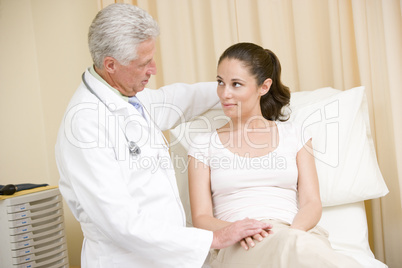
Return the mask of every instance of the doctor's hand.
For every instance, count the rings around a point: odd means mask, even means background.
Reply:
[[[251,219],[246,218],[242,220],[235,222],[223,228],[213,232],[213,241],[210,248],[217,249],[221,249],[232,245],[247,237],[252,237],[258,234],[261,234],[265,230],[267,233],[272,228],[271,224],[266,223]]]

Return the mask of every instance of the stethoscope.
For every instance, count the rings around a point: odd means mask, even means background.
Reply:
[[[137,156],[141,154],[141,150],[139,146],[133,141],[130,141],[127,137],[126,133],[122,130],[123,132],[128,145],[128,148],[130,153],[133,157]],[[169,149],[169,144],[161,129],[156,125],[147,109],[146,110],[144,106],[143,108],[146,112],[149,118],[152,122],[154,126],[158,129],[164,141],[163,147],[167,152]],[[82,76],[82,80],[87,89],[95,96],[110,110],[108,106],[106,104],[94,91],[88,84],[85,79],[85,71]],[[186,218],[184,213],[182,209],[180,210],[182,215],[184,225],[186,224],[185,220]],[[169,179],[169,182],[172,188],[172,191],[175,192],[175,187],[173,186],[171,181]],[[180,199],[176,198],[179,207],[182,207]]]
[[[141,150],[139,146],[133,141],[129,140],[125,132],[122,130],[124,134],[125,139],[126,139],[129,151],[132,156],[137,156],[141,154]],[[109,108],[106,104],[94,91],[89,85],[86,80],[85,77],[85,71],[82,75],[82,80],[86,88],[100,101],[109,109]],[[163,137],[164,142],[163,146],[165,150],[169,150],[169,144],[167,140],[160,129],[157,126],[151,117],[150,113],[143,107],[147,114],[150,119],[155,127],[158,128],[159,132],[160,132],[162,137]]]

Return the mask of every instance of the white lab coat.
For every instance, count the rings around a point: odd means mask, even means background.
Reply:
[[[204,112],[219,102],[216,93],[216,83],[201,83],[192,85],[175,84],[156,90],[145,89],[137,95],[147,111],[145,120],[135,108],[86,71],[85,76],[87,82],[108,107],[101,102],[81,83],[69,104],[58,134],[56,146],[56,159],[60,174],[60,190],[70,209],[81,225],[84,235],[81,261],[82,268],[143,267],[201,267],[208,253],[213,237],[212,232],[194,228],[186,228],[184,211],[180,200],[174,172],[168,152],[162,145],[163,141],[160,130],[169,129],[182,120],[178,112],[183,111],[186,120]],[[138,156],[130,156],[124,132],[129,140],[134,141],[139,145],[141,152]],[[153,120],[159,127],[153,127]]]

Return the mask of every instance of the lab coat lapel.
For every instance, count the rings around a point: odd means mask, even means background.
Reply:
[[[146,111],[145,113],[146,119],[138,112],[136,108],[129,103],[124,100],[100,81],[97,79],[87,70],[85,73],[85,78],[88,84],[106,106],[111,113],[118,116],[123,116],[123,118],[131,117],[136,119],[137,123],[145,127],[149,127],[148,123],[150,120]]]

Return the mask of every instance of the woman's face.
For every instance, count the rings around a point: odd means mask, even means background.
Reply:
[[[218,87],[217,88],[217,93],[220,99],[221,104],[224,111],[225,115],[231,118],[236,118],[241,117],[245,120],[253,116],[261,115],[260,100],[261,96],[267,92],[269,88],[265,89],[265,82],[262,86],[258,87],[256,79],[243,64],[242,62],[236,59],[231,59],[227,58],[222,60],[218,67],[217,74]]]

